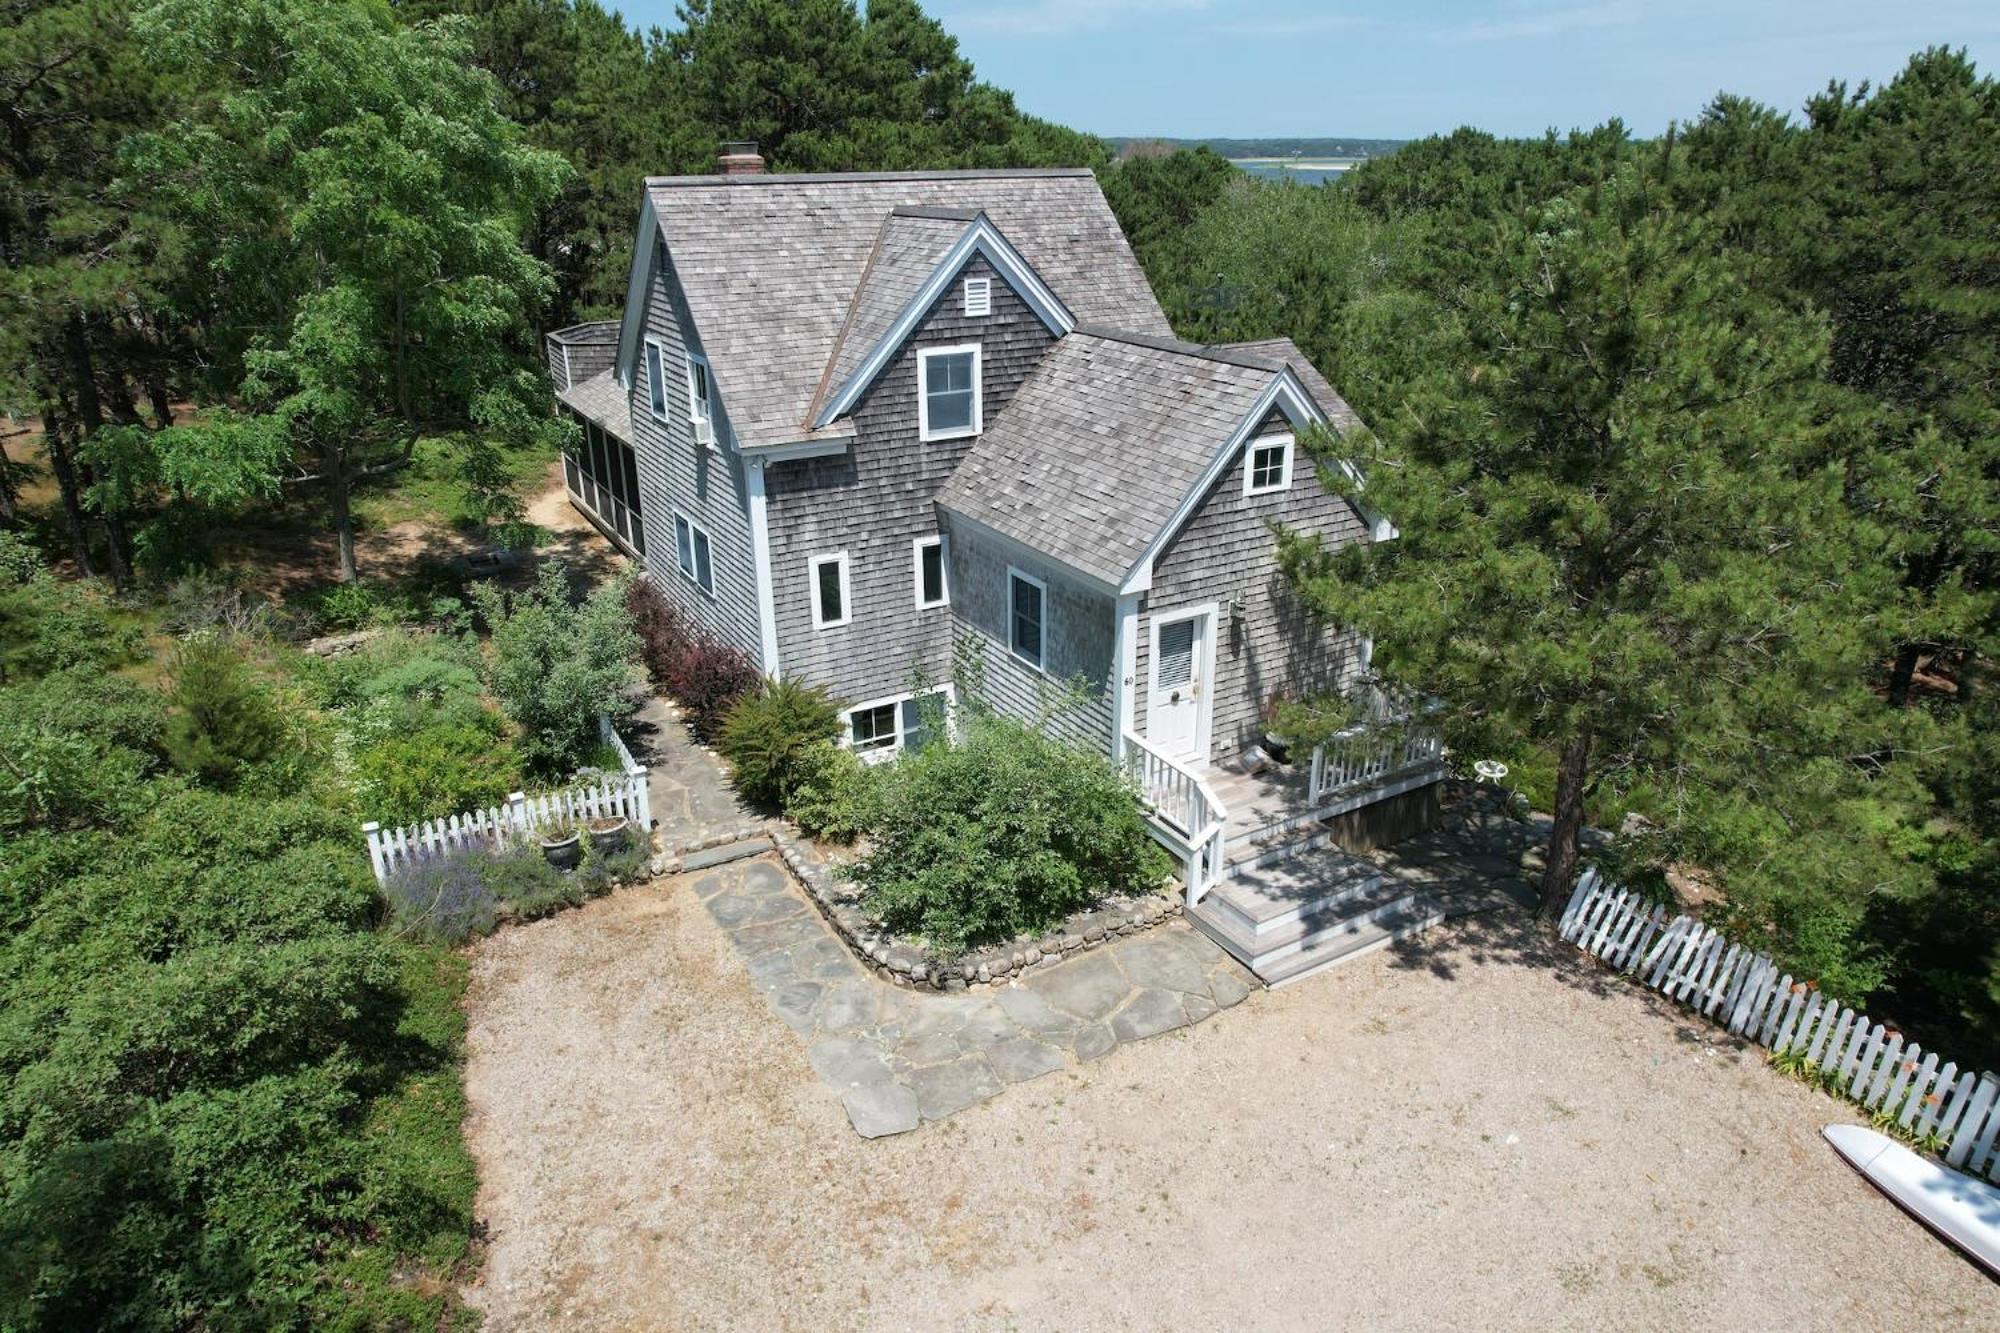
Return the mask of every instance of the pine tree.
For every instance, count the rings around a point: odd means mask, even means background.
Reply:
[[[1307,539],[1285,538],[1286,569],[1311,604],[1328,618],[1373,636],[1376,664],[1393,682],[1443,699],[1461,747],[1551,748],[1558,754],[1552,843],[1541,891],[1545,913],[1562,901],[1573,877],[1587,798],[1602,784],[1671,786],[1685,777],[1684,760],[1731,722],[1732,702],[1786,662],[1801,626],[1836,622],[1813,611],[1853,568],[1866,537],[1847,522],[1838,471],[1814,466],[1813,381],[1826,352],[1824,329],[1745,284],[1698,223],[1672,214],[1654,182],[1629,165],[1607,180],[1436,246],[1429,252],[1428,309],[1396,332],[1400,355],[1414,342],[1422,370],[1395,411],[1378,411],[1379,438],[1361,448],[1366,487],[1356,498],[1399,524],[1397,540],[1329,553]]]

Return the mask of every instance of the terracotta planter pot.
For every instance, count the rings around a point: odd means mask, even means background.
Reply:
[[[542,839],[540,844],[543,855],[550,865],[561,871],[573,871],[580,863],[582,855],[581,836],[572,832],[568,837],[558,840]]]

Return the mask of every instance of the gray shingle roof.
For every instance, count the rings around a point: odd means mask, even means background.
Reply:
[[[560,400],[619,439],[628,443],[633,441],[629,394],[623,385],[618,383],[612,370],[607,370],[571,386],[557,394]]]
[[[1195,485],[1218,451],[1281,371],[1279,363],[1247,354],[1081,327],[1057,343],[968,453],[938,497],[939,504],[1112,585],[1121,583]]]
[[[809,407],[807,418],[816,415],[820,400],[842,387],[954,245],[970,227],[970,218],[933,210],[898,209],[883,219],[876,245],[855,292],[846,320],[816,399]]]
[[[1171,329],[1089,170],[1056,170],[656,178],[648,181],[649,195],[687,297],[737,440],[748,447],[803,439],[804,424],[888,215],[898,207],[985,213],[1078,319],[1165,337]]]
[[[1242,352],[1274,361],[1281,361],[1289,366],[1338,432],[1343,434],[1362,425],[1358,416],[1290,338],[1278,338],[1220,345],[1213,350]]]

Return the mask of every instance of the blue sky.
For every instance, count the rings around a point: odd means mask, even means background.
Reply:
[[[926,0],[988,81],[1014,91],[1023,109],[1093,133],[1173,136],[1332,135],[1407,138],[1470,124],[1505,135],[1596,124],[1616,114],[1643,135],[1695,114],[1715,92],[1728,89],[1791,110],[1831,78],[1883,80],[1925,44],[1966,46],[1985,72],[2000,67],[2000,0],[1406,0]],[[637,25],[674,25],[673,0],[608,0]]]

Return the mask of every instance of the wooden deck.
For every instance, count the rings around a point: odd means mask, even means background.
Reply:
[[[1309,797],[1309,771],[1306,765],[1294,764],[1271,769],[1254,776],[1219,765],[1208,770],[1206,780],[1227,813],[1224,841],[1231,843],[1251,839],[1267,830],[1280,828],[1293,821],[1308,821],[1313,812]]]

